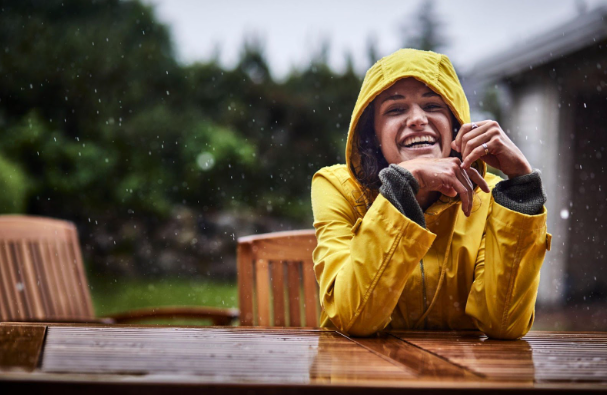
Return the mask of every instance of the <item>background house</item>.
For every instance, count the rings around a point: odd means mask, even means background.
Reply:
[[[514,47],[489,57],[475,65],[465,81],[465,87],[474,113],[479,120],[487,112],[498,118],[503,128],[521,149],[534,167],[540,169],[548,198],[548,227],[554,238],[543,268],[538,302],[544,306],[585,305],[584,310],[590,309],[588,305],[607,298],[607,268],[605,262],[607,251],[607,171],[607,20],[607,7],[599,7]]]

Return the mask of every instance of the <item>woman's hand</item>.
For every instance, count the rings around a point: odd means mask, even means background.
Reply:
[[[418,202],[420,196],[427,196],[430,192],[435,191],[439,192],[451,197],[455,197],[458,193],[462,201],[462,209],[467,217],[471,214],[474,193],[472,182],[476,183],[482,190],[488,193],[490,191],[486,182],[476,169],[472,168],[468,169],[461,168],[462,163],[459,158],[448,157],[450,158],[419,158],[405,161],[398,164],[410,172],[418,182],[420,189],[417,194]]]
[[[501,128],[497,122],[488,120],[475,123],[464,124],[460,129],[455,140],[451,144],[452,148],[462,154],[462,168],[466,169],[470,169],[471,164],[480,158],[489,165],[500,170],[510,178],[532,173],[532,169],[529,163],[523,154],[509,138]],[[482,145],[486,143],[486,147]]]

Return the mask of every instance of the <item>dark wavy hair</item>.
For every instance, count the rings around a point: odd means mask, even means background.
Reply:
[[[389,164],[384,157],[374,129],[374,109],[375,105],[373,100],[366,108],[363,112],[355,128],[353,147],[357,151],[360,156],[359,167],[352,166],[351,170],[360,184],[367,190],[377,190],[381,186],[381,182],[379,178],[379,172],[383,169],[389,166]],[[460,128],[460,123],[450,110],[453,128],[453,138],[454,140]],[[451,150],[450,156],[462,158],[458,152]]]

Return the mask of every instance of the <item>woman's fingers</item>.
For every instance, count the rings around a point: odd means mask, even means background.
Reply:
[[[483,125],[484,126],[491,121],[480,121],[475,123],[474,122],[465,124],[459,130],[454,141],[454,147],[453,147],[456,151],[461,152],[463,148],[462,145],[465,145],[465,140],[464,138],[468,139],[466,136],[471,133],[475,136],[484,131]],[[482,128],[483,130],[478,130]]]
[[[476,148],[480,146],[484,143],[488,143],[495,135],[493,131],[489,130],[485,130],[480,132],[474,136],[470,136],[465,143],[461,151],[462,158],[464,159]]]
[[[445,184],[442,184],[438,191],[443,194],[445,195],[453,198],[457,196],[457,192],[454,188],[449,185]]]
[[[443,173],[442,181],[443,187],[448,186],[457,192],[462,202],[462,209],[467,217],[471,211],[473,195],[473,187],[471,182],[464,170],[460,166],[461,163],[459,159],[452,159],[450,163],[450,168],[448,172]]]
[[[460,182],[465,188],[466,199],[462,199],[462,205],[466,207],[464,211],[468,217],[470,215],[472,208],[474,192],[473,191],[473,185],[468,176],[466,172],[460,167],[456,173],[457,178]]]
[[[457,138],[459,138],[458,148],[457,151],[463,155],[468,146],[470,141],[486,133],[489,128],[486,122],[481,125],[478,125],[476,128],[467,130],[464,133],[458,134]]]
[[[461,160],[457,158],[443,158],[439,159],[415,159],[406,163],[408,169],[418,181],[421,190],[428,191],[437,191],[447,196],[454,197],[459,195],[461,200],[462,210],[467,217],[471,215],[474,199],[474,184],[478,185],[484,192],[489,192],[489,188],[486,182],[478,171],[475,168],[467,169],[462,168],[463,164]]]
[[[469,217],[470,196],[468,190],[460,180],[456,178],[456,179],[451,181],[451,185],[454,190],[458,193],[462,202],[462,209],[465,215]]]
[[[481,188],[484,192],[489,193],[490,189],[487,183],[484,179],[476,169],[472,167],[468,168],[470,169],[465,169],[466,172],[471,180],[472,181]]]
[[[491,145],[494,140],[490,140],[485,143],[487,146],[487,153],[485,148],[482,144],[473,149],[467,156],[463,157],[463,161],[461,167],[464,169],[469,169],[472,163],[473,163],[478,159],[490,153],[491,151]]]

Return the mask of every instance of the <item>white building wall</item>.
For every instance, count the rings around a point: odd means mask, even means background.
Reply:
[[[531,163],[532,167],[541,170],[543,183],[548,199],[546,205],[548,212],[548,232],[553,234],[552,251],[547,252],[546,259],[542,268],[538,299],[543,305],[557,305],[563,303],[567,257],[565,248],[567,243],[568,221],[561,216],[561,211],[568,207],[570,186],[569,171],[571,158],[561,155],[564,147],[559,138],[566,128],[566,117],[561,116],[559,104],[559,92],[550,80],[531,82],[511,93],[511,112],[504,125],[510,136]]]

